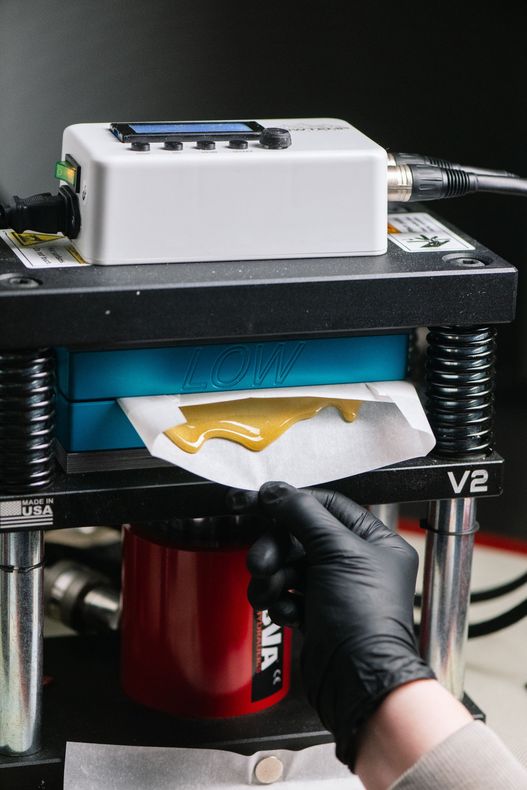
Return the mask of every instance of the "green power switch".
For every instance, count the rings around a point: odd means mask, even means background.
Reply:
[[[80,190],[80,166],[68,154],[66,160],[56,162],[55,169],[55,178],[65,182],[74,189],[77,194]]]

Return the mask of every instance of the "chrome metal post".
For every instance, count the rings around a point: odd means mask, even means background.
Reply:
[[[426,544],[420,635],[420,650],[423,657],[432,668],[443,685],[458,698],[462,698],[464,682],[464,651],[467,637],[471,571],[475,533],[477,529],[476,514],[476,500],[472,498],[461,498],[435,501],[430,503]]]
[[[43,612],[43,531],[0,533],[0,752],[9,755],[29,754],[40,749],[41,699],[42,693]]]
[[[369,508],[370,512],[393,531],[397,531],[398,527],[399,509],[398,503],[384,503],[386,504],[372,505]]]

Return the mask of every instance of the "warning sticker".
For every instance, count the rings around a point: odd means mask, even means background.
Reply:
[[[38,268],[58,268],[84,265],[88,265],[75,248],[69,238],[62,235],[31,232],[18,233],[11,230],[7,231],[1,230],[0,237],[13,251],[27,268],[33,269]]]
[[[446,251],[475,250],[474,246],[463,239],[427,213],[396,213],[388,215],[388,238],[404,250],[408,252],[425,252]]]

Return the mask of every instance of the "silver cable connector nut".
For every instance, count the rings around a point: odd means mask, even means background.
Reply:
[[[388,202],[407,202],[411,199],[413,184],[412,172],[409,165],[404,165],[389,166],[387,170]]]

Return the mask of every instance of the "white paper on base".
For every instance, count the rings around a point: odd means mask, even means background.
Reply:
[[[262,786],[255,777],[255,767],[264,757],[273,756],[279,759],[283,766],[283,776],[274,786],[291,790],[364,790],[363,783],[336,759],[334,744],[323,744],[296,751],[281,749],[257,752],[249,757],[221,750],[181,748],[144,747],[77,743],[67,743],[64,782],[64,790],[216,790],[242,790],[249,786]]]
[[[232,487],[255,490],[268,480],[282,480],[298,487],[314,485],[350,476],[427,454],[434,447],[435,439],[414,387],[407,381],[283,388],[258,390],[129,398],[121,398],[118,402],[152,455],[165,460],[209,480]],[[255,452],[227,439],[211,439],[205,442],[197,453],[190,454],[180,449],[164,435],[164,431],[186,421],[179,407],[213,402],[252,398],[296,397],[300,396],[341,398],[363,401],[357,418],[351,423],[346,422],[335,407],[325,408],[312,418],[298,422],[262,451]]]

